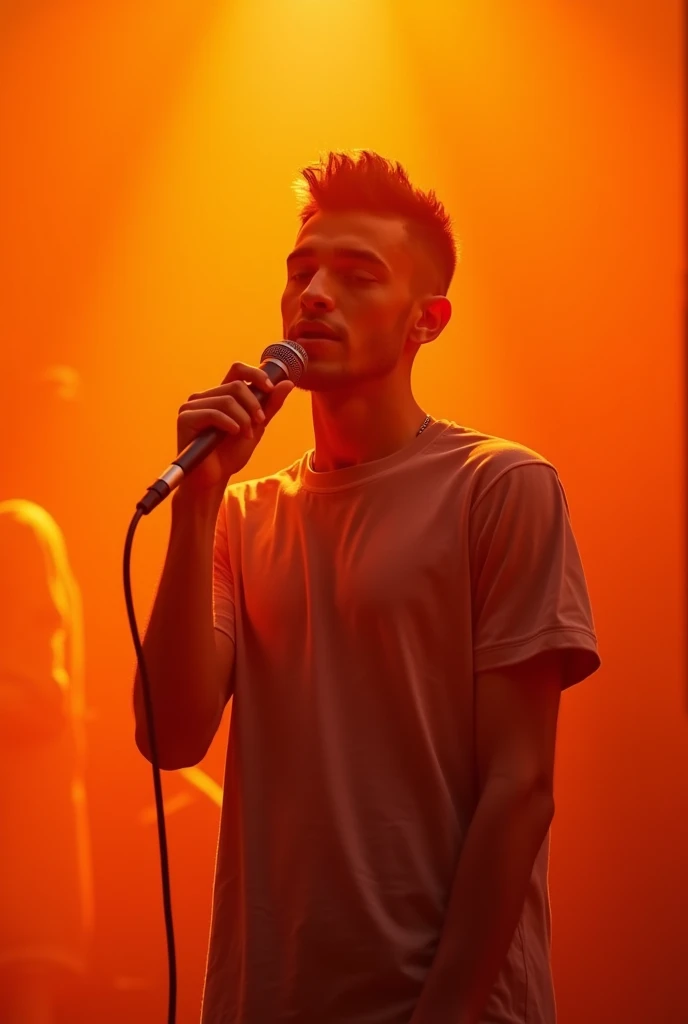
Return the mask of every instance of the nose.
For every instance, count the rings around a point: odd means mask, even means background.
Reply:
[[[326,276],[322,271],[313,275],[309,282],[307,287],[302,291],[300,302],[303,310],[310,313],[316,312],[331,311],[334,307],[334,302],[326,285]]]

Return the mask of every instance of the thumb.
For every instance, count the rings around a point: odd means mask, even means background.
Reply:
[[[265,426],[269,423],[273,417],[281,408],[289,394],[294,390],[295,386],[292,381],[286,380],[276,385],[271,394],[264,408],[266,419]]]

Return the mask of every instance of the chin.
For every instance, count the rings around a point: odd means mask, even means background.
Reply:
[[[299,381],[298,388],[306,392],[324,392],[338,390],[346,386],[347,382],[343,375],[335,373],[321,373],[316,370],[304,373]]]

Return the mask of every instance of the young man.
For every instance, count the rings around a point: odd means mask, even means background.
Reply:
[[[208,748],[230,696],[233,704],[203,1015],[204,1024],[551,1024],[556,1019],[549,959],[548,846],[556,724],[561,690],[593,673],[600,664],[586,585],[561,485],[554,467],[533,450],[425,414],[412,395],[410,379],[414,355],[442,332],[452,312],[446,294],[457,260],[449,219],[434,195],[415,190],[401,167],[367,152],[335,155],[303,172],[308,193],[281,303],[285,337],[304,345],[310,361],[299,386],[311,392],[316,448],[274,476],[226,485],[244,466],[292,387],[287,381],[270,390],[262,370],[236,363],[221,387],[191,397],[179,412],[179,447],[210,424],[227,430],[229,437],[175,492],[169,550],[145,643],[164,768],[195,764]],[[149,757],[139,682],[135,695],[138,747]],[[245,381],[271,391],[264,422]]]

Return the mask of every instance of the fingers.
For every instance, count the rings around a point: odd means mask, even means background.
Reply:
[[[179,419],[180,425],[191,425],[189,413],[197,413],[214,410],[220,413],[236,428],[231,433],[241,432],[248,437],[253,437],[252,425],[263,426],[266,418],[260,405],[253,395],[248,392],[239,398],[227,393],[216,395],[207,393],[197,398],[193,396],[179,408]]]
[[[258,367],[242,363],[237,362],[233,363],[222,382],[225,385],[234,381],[243,381],[255,384],[268,391],[272,390],[272,383],[265,371]]]
[[[231,366],[221,385],[203,392],[192,394],[178,410],[178,439],[180,444],[211,425],[235,436],[241,434],[247,438],[254,438],[254,427],[261,435],[264,428],[281,408],[287,396],[294,388],[294,384],[286,379],[275,386],[262,368],[236,362]],[[249,388],[249,384],[256,386],[265,393],[257,398]]]
[[[263,369],[246,364],[233,363],[222,385],[203,392],[192,394],[179,410],[179,417],[182,424],[187,412],[203,409],[217,409],[234,421],[246,436],[253,436],[250,426],[264,427],[282,406],[287,396],[294,388],[294,384],[287,380],[274,385]],[[260,399],[253,394],[247,381],[263,390],[265,394]]]
[[[289,394],[294,390],[295,386],[292,381],[283,381],[276,385],[264,408],[266,418],[265,425],[267,425],[281,408]]]
[[[188,431],[190,436],[196,436],[203,430],[209,427],[215,427],[231,435],[239,434],[241,427],[227,414],[216,408],[187,409],[178,417],[178,431],[183,432]],[[250,433],[246,432],[246,436],[254,436]]]
[[[220,409],[235,419],[241,426],[248,427],[252,422],[261,427],[265,421],[265,416],[260,400],[250,391],[247,382],[236,380],[204,392],[192,394],[186,403],[180,407],[180,414],[188,409],[207,408],[213,407]],[[271,383],[269,388],[265,386],[266,393],[273,390]]]

